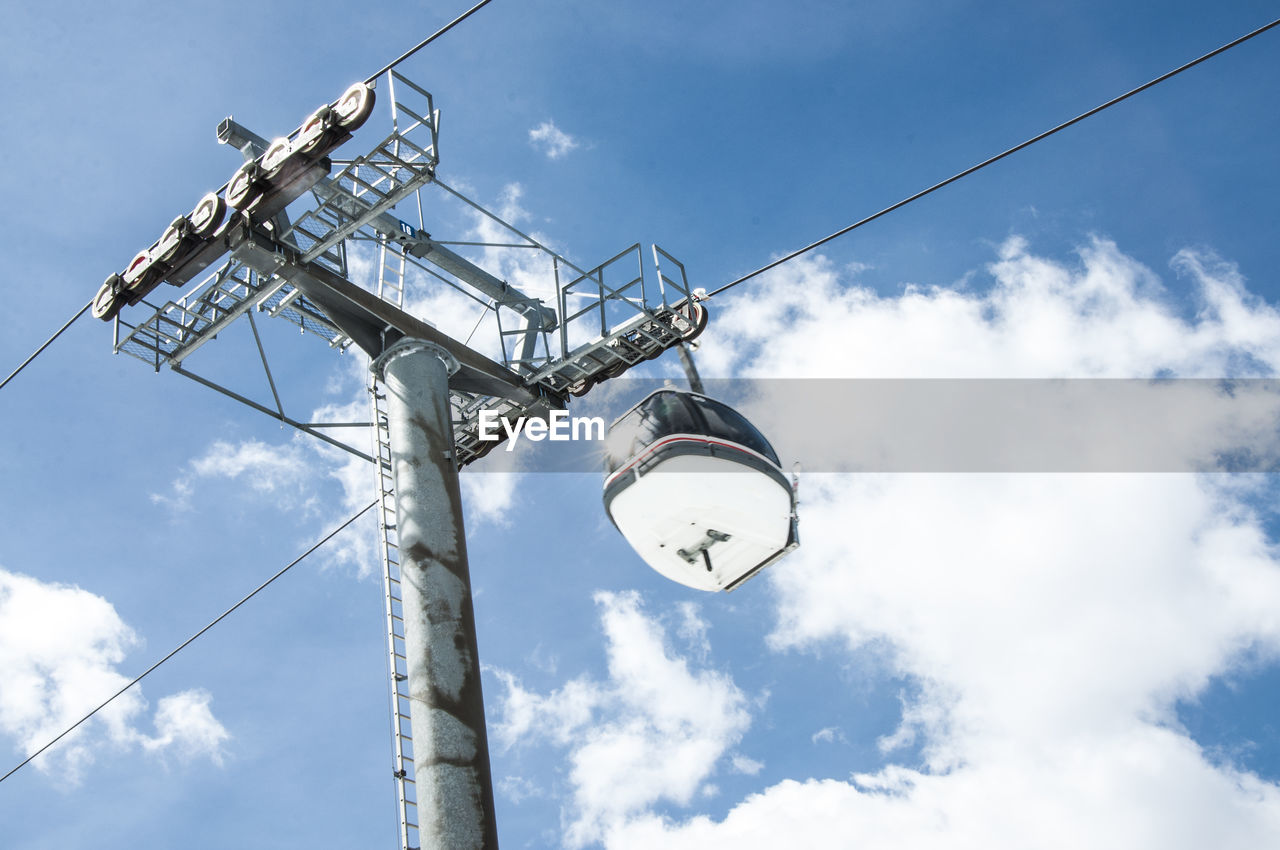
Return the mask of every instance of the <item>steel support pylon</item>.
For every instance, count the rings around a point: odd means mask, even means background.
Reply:
[[[399,600],[412,742],[412,769],[419,847],[454,850],[498,847],[474,617],[449,401],[448,377],[458,366],[444,349],[422,340],[404,339],[391,346],[371,367],[386,396],[374,402],[385,405],[386,432],[395,494]],[[408,840],[407,802],[401,785],[402,837]],[[401,752],[397,754],[400,770],[405,769]],[[394,626],[389,595],[389,625]]]

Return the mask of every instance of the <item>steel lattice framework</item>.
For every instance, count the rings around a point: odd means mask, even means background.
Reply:
[[[183,373],[184,360],[242,315],[256,313],[287,320],[335,349],[346,349],[354,340],[333,318],[334,310],[355,309],[392,335],[412,334],[441,342],[465,362],[451,389],[457,462],[466,466],[497,444],[476,439],[476,422],[480,410],[496,410],[503,416],[541,415],[566,405],[567,398],[658,354],[698,332],[706,317],[689,287],[683,264],[655,245],[647,253],[637,243],[590,269],[573,263],[445,183],[436,175],[439,116],[430,93],[393,70],[381,79],[390,95],[390,132],[367,153],[350,160],[333,178],[323,178],[269,221],[257,222],[243,214],[232,215],[219,234],[226,258],[183,295],[155,306],[139,320],[116,316],[114,348],[159,368],[167,364]],[[496,359],[482,355],[480,346],[449,339],[404,310],[404,279],[415,272],[472,297],[496,326]],[[501,236],[487,241],[439,239],[395,216],[396,206],[422,205],[422,192],[438,191],[478,211]],[[452,248],[461,245],[481,254],[492,249],[521,249],[539,253],[548,260],[552,304],[526,294]],[[228,118],[219,128],[219,138],[260,158],[269,144]],[[376,274],[362,281],[350,273],[349,255],[367,245],[377,250]],[[338,306],[319,292],[339,288],[348,302]],[[189,284],[179,269],[167,282]]]

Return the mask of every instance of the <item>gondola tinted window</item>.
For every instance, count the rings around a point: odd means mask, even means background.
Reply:
[[[770,459],[776,466],[779,462],[777,455],[762,434],[744,417],[725,405],[708,398],[695,395],[689,395],[706,424],[707,433],[711,436],[723,438],[751,449]]]
[[[722,439],[750,448],[778,465],[777,455],[763,436],[740,414],[717,401],[693,394],[671,390],[662,390],[652,394],[616,422],[610,431],[606,449],[606,465],[609,473],[614,472],[646,447],[663,438],[675,434],[690,434]]]
[[[645,447],[662,438],[674,434],[699,433],[703,430],[697,423],[684,400],[684,394],[673,391],[659,391],[649,396],[634,409],[616,422],[610,430],[606,447],[606,463],[608,472],[612,473]]]

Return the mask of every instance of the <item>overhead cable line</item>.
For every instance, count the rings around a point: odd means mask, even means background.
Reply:
[[[92,304],[92,300],[82,307],[57,331],[37,349],[0,383],[0,390],[5,386],[88,310]]]
[[[0,778],[0,782],[4,781],[84,723],[159,667],[290,570],[374,507],[377,501],[370,503],[332,530],[303,553],[190,637],[79,720],[30,755]]]
[[[1259,28],[1154,79],[975,165],[804,247],[794,251],[722,286],[709,293],[708,298],[755,277],[927,195],[1100,112],[1267,31],[1280,24],[1280,18]]]
[[[492,0],[482,0],[445,26],[393,61],[366,79],[366,83],[371,84],[379,77],[416,53],[482,8]]]

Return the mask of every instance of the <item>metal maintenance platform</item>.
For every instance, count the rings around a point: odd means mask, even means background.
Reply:
[[[184,369],[184,360],[241,316],[256,314],[283,319],[338,350],[354,344],[375,356],[403,335],[430,340],[449,350],[463,367],[449,381],[457,463],[469,464],[497,444],[477,439],[477,418],[481,410],[496,410],[502,417],[543,416],[590,387],[697,335],[706,324],[706,312],[690,289],[682,264],[656,246],[646,253],[638,243],[590,269],[575,264],[443,182],[437,175],[439,116],[429,92],[393,70],[379,79],[378,94],[386,102],[385,133],[367,152],[347,161],[313,156],[299,165],[291,184],[259,205],[236,209],[247,181],[276,170],[283,155],[308,143],[308,123],[273,143],[228,119],[218,127],[219,141],[242,150],[247,164],[217,193],[231,208],[226,219],[190,263],[162,270],[164,282],[184,287],[193,279],[192,266],[206,272],[185,294],[158,305],[144,298],[115,314],[114,348],[159,368],[165,364],[299,428],[324,435],[284,415],[276,398],[276,412]],[[473,299],[491,338],[481,342],[452,339],[406,309],[406,282],[411,276]],[[428,233],[421,218],[425,192],[434,191],[479,215],[490,225],[481,241],[466,232],[451,240]],[[481,265],[498,252],[532,252],[544,260],[548,299],[530,296]],[[397,207],[417,207],[417,227],[398,217]],[[353,272],[370,264],[351,259],[376,255],[373,275]],[[164,236],[150,252],[163,248]]]

